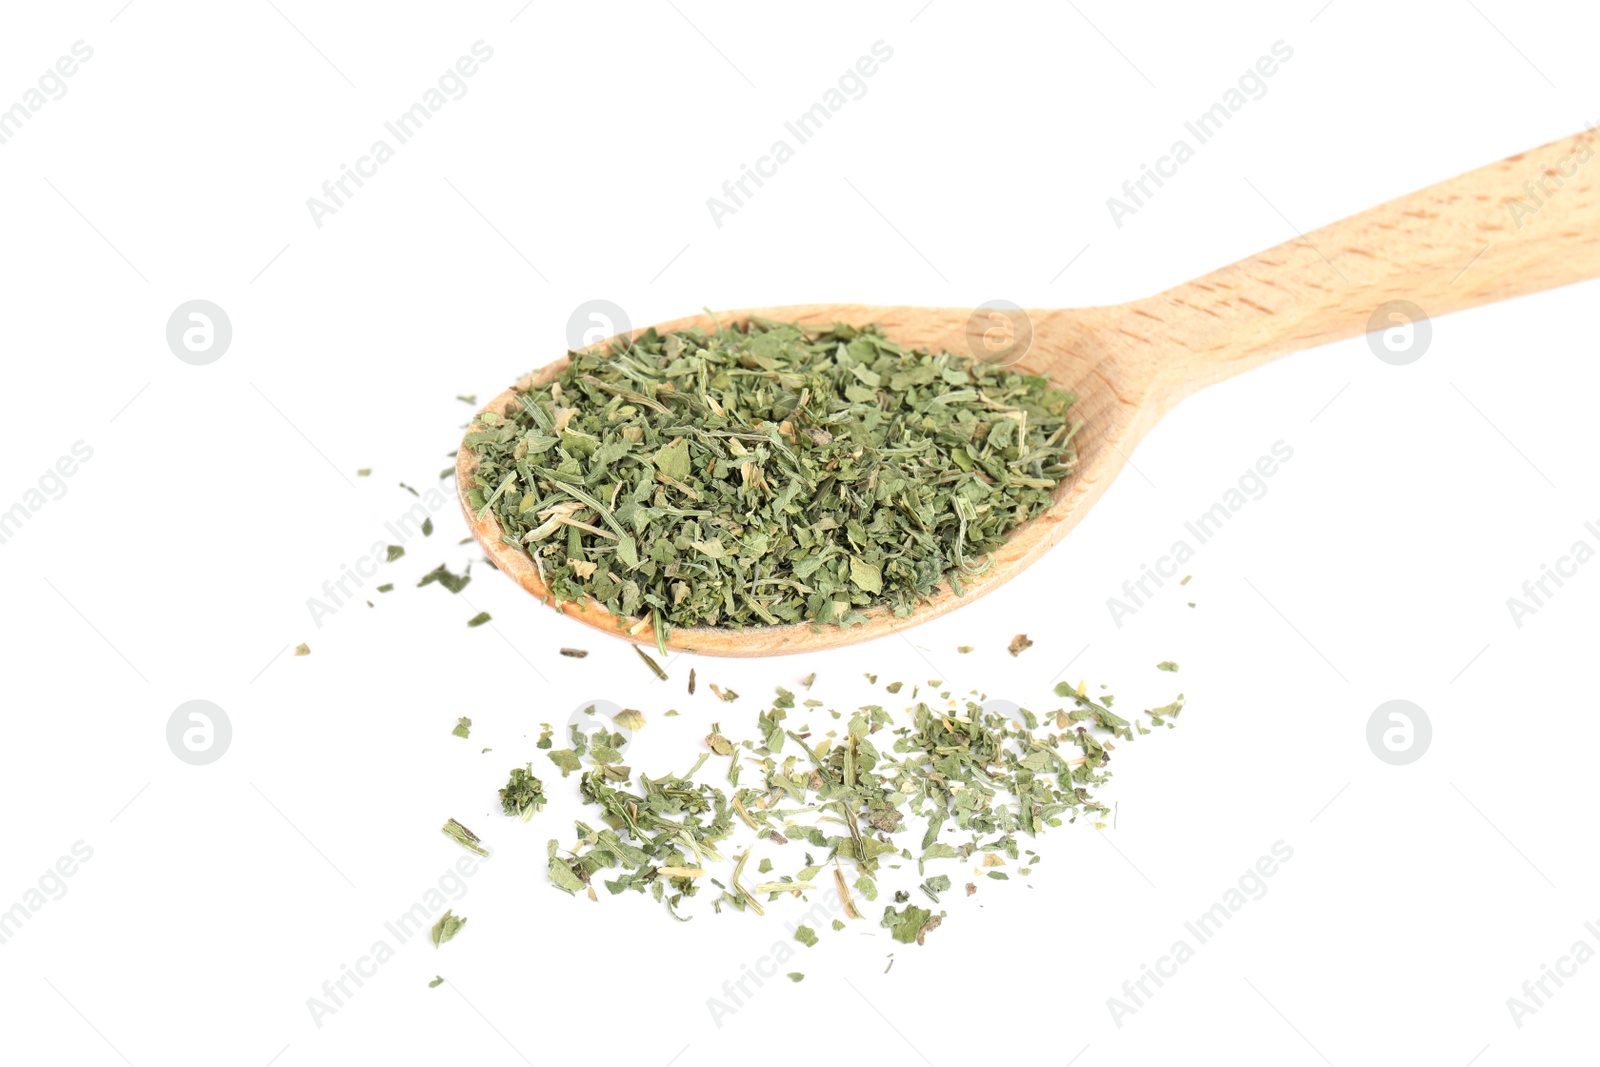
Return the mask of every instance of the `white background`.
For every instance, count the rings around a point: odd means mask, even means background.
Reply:
[[[1149,294],[1403,193],[1575,132],[1600,117],[1592,6],[1356,0],[1221,4],[821,3],[790,7],[683,0],[600,5],[215,3],[106,0],[6,8],[0,33],[0,106],[10,106],[80,39],[94,55],[0,151],[3,374],[0,510],[19,502],[78,440],[94,454],[0,551],[5,604],[0,910],[19,902],[78,840],[94,853],[0,950],[0,1060],[19,1063],[623,1062],[667,1065],[845,1055],[862,1062],[1166,1063],[1208,1048],[1242,1063],[1569,1063],[1588,1050],[1600,965],[1585,966],[1518,1028],[1505,1003],[1600,921],[1600,871],[1590,843],[1597,720],[1590,672],[1600,565],[1588,565],[1518,629],[1505,603],[1600,519],[1593,465],[1594,283],[1439,320],[1421,361],[1389,367],[1360,338],[1288,358],[1185,402],[1154,431],[1089,519],[1022,580],[910,635],[802,659],[699,662],[700,696],[688,698],[684,658],[658,683],[628,650],[554,614],[481,564],[461,598],[413,582],[434,564],[472,559],[453,501],[383,576],[399,588],[314,623],[306,605],[414,502],[396,483],[432,488],[468,412],[454,394],[488,395],[561,352],[573,308],[605,297],[643,325],[700,309],[810,302],[1088,306]],[[494,795],[509,766],[534,758],[538,725],[598,697],[646,712],[630,763],[682,771],[711,720],[747,737],[773,688],[815,671],[815,695],[845,709],[930,678],[1050,710],[1057,679],[1109,685],[1129,707],[1189,697],[1179,727],[1122,747],[1114,766],[1115,831],[1071,826],[1041,838],[1034,875],[946,896],[949,919],[920,949],[862,922],[807,949],[717,1026],[706,1003],[783,940],[798,910],[673,921],[643,897],[575,901],[545,885],[544,841],[572,837],[576,780],[546,773],[554,803],[530,826],[503,820]],[[319,1027],[306,1006],[463,854],[436,829],[458,816],[496,849],[453,906],[470,925],[442,950],[413,940]],[[1294,457],[1155,601],[1117,628],[1105,603],[1280,440]],[[1105,203],[1281,39],[1295,52],[1255,100],[1119,230]],[[826,128],[719,229],[704,203],[881,39],[894,54]],[[480,39],[495,50],[466,88],[319,229],[305,206]],[[1115,1024],[1106,1004],[1281,839],[1294,858],[1139,1011]],[[1432,748],[1410,767],[1380,763],[1364,739],[1369,714],[1392,698],[1412,699],[1432,717]],[[163,336],[172,309],[200,297],[226,309],[235,337],[214,365],[180,363]],[[227,710],[232,747],[208,767],[180,763],[164,740],[172,709],[199,697]],[[1014,661],[1004,646],[1019,631],[1037,643]],[[746,695],[717,705],[709,681]]]

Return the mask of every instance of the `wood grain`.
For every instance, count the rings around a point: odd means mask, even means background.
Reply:
[[[1364,333],[1378,307],[1400,299],[1417,305],[1429,318],[1600,276],[1600,141],[1587,132],[1502,161],[1337,222],[1153,297],[1099,308],[1027,310],[1033,341],[1016,366],[1043,375],[1080,395],[1073,414],[1086,423],[1078,435],[1079,471],[1055,491],[1051,508],[1014,531],[984,574],[968,581],[962,598],[944,589],[907,619],[896,619],[885,609],[870,611],[867,624],[851,627],[796,625],[745,629],[675,629],[666,646],[710,655],[758,656],[822,650],[867,640],[943,615],[1008,581],[1060,541],[1100,498],[1143,436],[1173,405],[1198,390],[1279,356]],[[972,309],[830,304],[752,309],[719,314],[720,320],[743,322],[752,315],[815,326],[879,323],[887,336],[904,346],[965,352],[972,341]],[[646,645],[656,643],[648,620],[618,621],[595,602],[554,603],[523,548],[505,544],[492,512],[479,521],[464,497],[475,484],[476,456],[463,445],[456,462],[462,506],[475,537],[503,572],[555,608],[596,629]],[[548,381],[566,365],[565,357],[524,378],[485,406],[502,413],[530,383]],[[709,315],[697,315],[657,325],[659,331],[713,326]]]

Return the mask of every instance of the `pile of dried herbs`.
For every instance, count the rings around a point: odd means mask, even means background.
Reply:
[[[742,328],[645,334],[602,351],[577,353],[555,381],[529,389],[503,412],[482,412],[465,439],[480,461],[469,504],[498,518],[506,540],[529,551],[547,587],[561,601],[592,597],[621,619],[650,616],[659,636],[676,626],[740,627],[803,622],[848,626],[863,620],[863,609],[886,604],[902,618],[946,580],[957,592],[1012,529],[1049,506],[1051,492],[1076,464],[1067,407],[1077,399],[1041,378],[952,354],[905,350],[873,328],[838,325],[819,331],[755,318]]]
[[[922,699],[900,717],[878,705],[864,706],[824,733],[788,725],[795,695],[784,689],[756,722],[757,739],[734,742],[714,725],[696,762],[685,773],[650,776],[621,764],[622,735],[571,728],[571,748],[547,751],[564,776],[579,769],[579,793],[594,814],[576,822],[576,843],[548,842],[548,881],[568,894],[648,894],[678,919],[687,899],[707,892],[712,907],[764,913],[764,904],[814,891],[837,893],[837,930],[884,894],[883,926],[899,941],[921,943],[944,915],[908,902],[914,887],[936,906],[953,884],[952,875],[928,870],[936,861],[952,861],[957,876],[1007,881],[1009,863],[1026,877],[1038,855],[1027,846],[1040,831],[1085,817],[1100,827],[1108,808],[1091,793],[1110,778],[1107,766],[1118,743],[1150,732],[1137,713],[1128,720],[1111,711],[1112,696],[1094,700],[1064,684],[1056,689],[1067,705],[1044,714],[942,694],[937,707]],[[1171,726],[1184,705],[1181,694],[1172,704],[1142,712],[1154,726]],[[709,763],[722,785],[698,777]],[[976,881],[966,882],[965,895],[977,892]],[[807,699],[806,708],[820,711],[821,702]]]

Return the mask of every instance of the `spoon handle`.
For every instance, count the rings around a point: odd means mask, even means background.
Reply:
[[[1600,139],[1592,129],[1437,184],[1320,229],[1151,298],[1125,306],[1172,356],[1162,359],[1169,402],[1283,354],[1377,330],[1400,329],[1392,349],[1403,345],[1408,322],[1413,330],[1428,318],[1600,276]]]

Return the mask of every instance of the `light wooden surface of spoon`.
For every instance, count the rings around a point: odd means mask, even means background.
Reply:
[[[866,624],[845,628],[804,624],[744,629],[674,628],[666,647],[728,657],[811,652],[876,638],[969,604],[1024,570],[1067,534],[1102,495],[1143,436],[1175,403],[1202,388],[1281,355],[1365,333],[1385,304],[1404,300],[1432,317],[1600,276],[1600,139],[1592,132],[1570,137],[1375,207],[1158,295],[1124,304],[1080,309],[1027,310],[1016,335],[1016,368],[1045,375],[1080,397],[1070,412],[1085,425],[1077,434],[1078,470],[1054,492],[1052,506],[1012,532],[983,574],[965,580],[965,595],[957,597],[945,586],[906,620],[873,608]],[[822,304],[719,312],[723,324],[758,316],[821,328],[837,323],[879,324],[889,338],[906,347],[983,352],[997,321],[968,309]],[[657,643],[648,619],[618,620],[596,601],[555,603],[523,548],[504,543],[493,513],[480,520],[464,496],[475,484],[476,455],[463,445],[457,460],[458,488],[472,533],[501,571],[575,620],[646,646]],[[568,362],[564,357],[522,379],[487,405],[484,410],[516,410],[516,394],[555,377]],[[656,325],[659,332],[715,326],[704,313]],[[1378,326],[1405,328],[1404,312],[1380,318]]]

